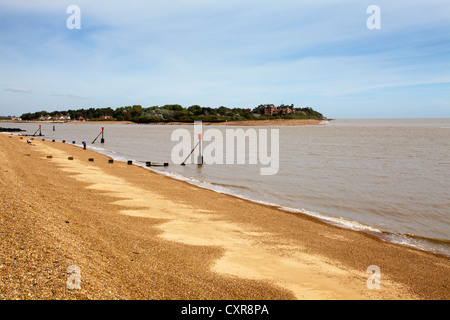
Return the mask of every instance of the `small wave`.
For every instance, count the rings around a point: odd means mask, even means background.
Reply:
[[[157,172],[166,176],[182,181],[187,182],[196,186],[206,189],[212,190],[220,193],[227,194],[242,198],[246,197],[232,190],[232,188],[239,188],[248,189],[247,187],[243,187],[239,186],[225,184],[215,183],[208,181],[200,180],[195,178],[189,177],[184,176],[178,173],[169,171],[164,171],[154,170]]]
[[[249,187],[237,185],[231,184],[218,183],[214,182],[208,182],[210,183],[214,185],[215,185],[227,188],[235,188],[239,189],[252,190]]]
[[[290,212],[299,213],[314,217],[331,224],[348,229],[366,232],[379,238],[384,241],[406,246],[425,251],[450,257],[450,240],[433,238],[405,233],[395,233],[387,231],[355,221],[350,220],[338,217],[332,217],[316,212],[304,209],[300,209],[285,207],[280,207],[279,209]]]
[[[94,146],[90,146],[89,148],[90,150],[106,156],[107,156],[116,161],[127,162],[128,160],[132,160],[133,159],[129,159],[113,150],[110,150],[105,148]]]
[[[101,152],[101,151],[108,152],[112,152],[112,151],[105,148],[94,146],[90,146],[90,149]]]
[[[354,221],[342,218],[343,217],[334,217],[322,214],[317,212],[304,209],[300,209],[287,207],[279,207],[280,210],[297,213],[300,213],[317,218],[321,220],[332,224],[338,226],[357,231],[368,231],[376,233],[381,233],[382,231],[372,226],[366,225],[359,222]]]
[[[394,243],[421,250],[450,257],[450,240],[442,239],[430,238],[417,235],[413,235],[404,233],[397,233],[383,232],[383,236],[381,238],[389,242]]]

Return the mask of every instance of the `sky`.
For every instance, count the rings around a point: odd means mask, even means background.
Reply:
[[[0,115],[20,115],[28,112],[128,106],[138,104],[144,107],[178,104],[187,107],[196,104],[206,107],[254,108],[261,104],[293,104],[297,107],[311,107],[330,118],[450,118],[450,0],[389,0],[315,0],[132,0],[128,1],[0,0]],[[73,4],[80,9],[79,19],[70,11],[66,11]],[[80,29],[67,28],[67,21],[79,23]],[[379,16],[367,9],[372,5],[379,6]],[[371,24],[378,23],[379,29],[368,28]]]

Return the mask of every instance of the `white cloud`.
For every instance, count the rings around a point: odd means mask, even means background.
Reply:
[[[77,95],[71,94],[51,94],[51,96],[56,97],[60,97],[74,99],[84,99],[86,98]]]
[[[4,91],[8,91],[18,93],[28,93],[32,91],[31,89],[22,88],[14,87],[8,87],[10,88],[5,88]]]

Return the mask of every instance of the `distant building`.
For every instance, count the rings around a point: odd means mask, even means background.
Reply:
[[[293,109],[294,108],[288,107],[279,107],[281,108],[277,108],[279,109],[279,113],[286,115],[286,114],[290,114],[294,112]]]
[[[43,120],[67,120],[67,121],[71,120],[70,114],[68,113],[64,115],[62,114],[57,114],[52,117],[49,115],[43,117]],[[41,116],[40,120],[42,118]]]
[[[284,115],[290,114],[295,112],[294,111],[293,107],[285,106],[278,107],[270,106],[266,106],[264,109],[264,115],[269,115],[269,116],[281,114]]]
[[[103,115],[98,118],[102,120],[109,119],[113,119],[113,117],[109,115]]]
[[[52,119],[52,116],[48,115],[41,115],[39,119],[41,121],[47,121]]]
[[[268,106],[270,107],[265,107],[264,110],[264,115],[270,115],[270,116],[274,114],[275,113],[276,113],[277,108],[273,106]]]

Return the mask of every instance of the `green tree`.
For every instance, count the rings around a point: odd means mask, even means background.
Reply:
[[[201,106],[197,105],[193,105],[189,107],[188,110],[191,113],[195,116],[197,116],[203,113],[203,108]]]

